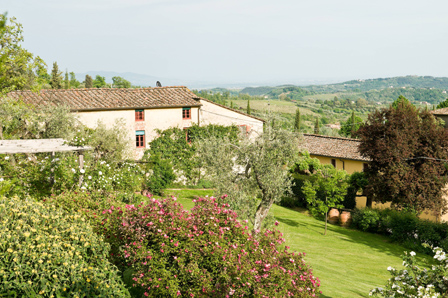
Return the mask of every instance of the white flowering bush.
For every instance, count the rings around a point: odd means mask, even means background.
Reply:
[[[430,298],[437,297],[448,297],[448,259],[446,253],[440,248],[433,248],[435,263],[430,269],[422,268],[416,265],[415,252],[404,253],[403,258],[403,266],[406,268],[402,270],[398,270],[392,267],[388,267],[387,270],[391,273],[392,277],[388,281],[384,288],[375,288],[370,293],[371,296],[393,297],[405,297],[409,298],[420,297]]]
[[[29,199],[8,198],[2,197],[0,201],[0,297],[129,297],[129,293],[125,288],[119,276],[118,270],[107,259],[109,254],[110,246],[102,240],[80,214],[73,214],[67,213],[51,204],[46,204]]]
[[[13,157],[5,155],[0,155],[0,194],[8,196],[17,195],[21,196],[26,195],[31,195],[34,197],[44,197],[53,194],[59,194],[65,191],[77,190],[80,185],[81,190],[90,191],[106,192],[108,193],[116,191],[130,193],[141,190],[145,175],[145,172],[134,162],[125,161],[112,163],[101,160],[97,161],[93,159],[86,160],[83,169],[80,169],[78,163],[78,157],[76,153],[59,153],[53,158],[48,154],[38,154],[33,156],[17,155]],[[80,177],[82,182],[79,186]]]

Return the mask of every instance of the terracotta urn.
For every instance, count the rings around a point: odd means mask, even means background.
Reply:
[[[328,216],[328,222],[332,224],[338,224],[339,220],[339,216],[340,214],[338,210],[339,209],[333,208],[329,211]]]
[[[341,215],[340,215],[339,219],[341,226],[346,227],[350,226],[352,220],[351,215],[352,214],[348,211],[342,211]]]

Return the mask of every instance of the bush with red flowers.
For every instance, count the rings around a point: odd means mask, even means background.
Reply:
[[[219,198],[197,198],[195,207],[188,213],[174,198],[161,200],[152,199],[137,206],[127,204],[125,208],[113,207],[104,211],[105,218],[102,223],[105,236],[112,249],[112,259],[126,274],[135,290],[146,296],[155,297],[243,297],[317,297],[320,283],[303,259],[304,254],[291,252],[283,245],[284,241],[280,232],[267,230],[252,234],[244,223],[237,220],[237,214],[229,208],[225,197]]]

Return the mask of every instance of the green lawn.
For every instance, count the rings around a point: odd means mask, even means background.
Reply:
[[[400,256],[406,249],[399,245],[390,243],[386,237],[344,228],[337,226],[329,225],[327,235],[323,235],[324,223],[302,213],[274,205],[272,209],[276,218],[279,222],[278,228],[283,232],[286,243],[293,251],[306,252],[306,262],[311,265],[315,274],[321,281],[321,289],[323,293],[320,297],[346,298],[357,297],[367,297],[370,290],[375,287],[384,286],[390,276],[386,268],[390,266],[401,269],[402,260]],[[195,204],[180,192],[178,196],[180,202],[184,205],[185,209],[189,209]],[[420,256],[421,266],[432,260],[429,256]],[[196,190],[188,192],[184,191],[188,196],[199,195]],[[207,194],[211,195],[210,190]]]

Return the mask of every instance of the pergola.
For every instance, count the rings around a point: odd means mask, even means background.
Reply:
[[[64,139],[60,138],[54,139],[37,139],[15,140],[0,140],[0,154],[17,154],[22,153],[26,154],[45,153],[50,153],[55,154],[55,152],[71,152],[73,151],[78,152],[79,159],[78,160],[80,169],[83,169],[84,161],[84,151],[91,150],[93,149],[88,146],[70,146],[66,144]],[[83,180],[83,175],[81,175],[79,181],[80,186]]]

